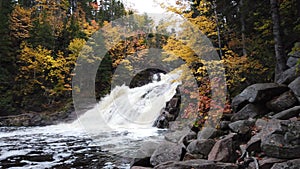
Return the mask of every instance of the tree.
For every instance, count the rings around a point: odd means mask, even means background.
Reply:
[[[275,43],[275,55],[276,61],[275,76],[275,80],[276,82],[282,72],[286,69],[286,62],[284,49],[280,27],[280,22],[279,5],[279,1],[277,0],[270,0],[272,16],[273,26],[273,32]]]
[[[15,54],[16,53],[14,49],[13,42],[9,32],[10,32],[9,25],[9,16],[11,12],[13,9],[13,5],[12,1],[0,0],[0,18],[1,22],[0,27],[0,108],[1,110],[0,115],[8,115],[15,110],[13,103],[12,86],[14,79],[16,71],[16,67],[15,62],[16,61]]]
[[[21,5],[16,5],[10,16],[10,24],[9,26],[12,38],[13,38],[16,43],[14,43],[18,46],[22,40],[28,39],[30,36],[30,30],[33,28],[31,16],[32,14],[32,10],[30,9],[26,9],[20,6]]]
[[[16,79],[17,84],[15,93],[17,97],[18,104],[24,109],[28,109],[32,108],[36,106],[42,107],[42,105],[51,104],[58,100],[56,98],[62,98],[66,91],[70,90],[70,75],[72,66],[67,65],[75,62],[72,57],[68,58],[64,57],[62,52],[58,52],[55,57],[51,56],[53,55],[52,51],[40,46],[33,48],[23,42],[22,46],[21,51],[19,58],[19,73]],[[38,101],[32,101],[38,99]]]

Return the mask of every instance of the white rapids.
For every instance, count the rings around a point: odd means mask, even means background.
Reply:
[[[25,160],[19,162],[24,163],[23,167],[15,167],[20,169],[31,168],[50,168],[59,165],[64,164],[68,165],[76,161],[76,157],[70,152],[77,153],[72,149],[77,149],[74,145],[86,147],[82,150],[87,152],[94,147],[100,147],[103,152],[107,151],[111,154],[116,154],[125,157],[142,157],[153,150],[164,138],[162,134],[166,130],[160,130],[152,126],[154,122],[158,117],[161,110],[165,105],[176,93],[176,89],[181,83],[179,79],[180,73],[176,73],[160,74],[160,82],[156,76],[153,82],[143,86],[134,88],[130,88],[124,85],[115,87],[110,94],[105,97],[96,105],[70,124],[61,124],[43,127],[24,127],[18,128],[0,127],[0,169],[1,167],[1,161],[18,160],[21,154],[22,159],[25,156],[32,156],[32,153],[40,152],[45,154],[49,154],[53,157],[52,161],[44,162],[37,162]],[[110,168],[113,164],[108,160],[106,168]],[[129,168],[127,165],[119,168]]]

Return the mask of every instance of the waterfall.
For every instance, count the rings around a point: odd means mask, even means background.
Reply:
[[[81,123],[86,130],[95,132],[96,131],[101,131],[125,129],[144,129],[151,128],[154,122],[159,115],[160,112],[167,102],[175,95],[177,86],[181,84],[179,80],[180,72],[175,73],[171,73],[165,74],[160,74],[160,79],[158,82],[158,75],[154,75],[153,82],[143,86],[134,88],[130,88],[124,85],[115,87],[110,94],[103,98],[101,100],[94,108],[88,111],[77,119],[74,123]]]

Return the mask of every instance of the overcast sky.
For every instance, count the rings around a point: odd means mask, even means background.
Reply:
[[[175,2],[175,0],[168,0],[168,2],[165,1],[167,0],[123,0],[124,3],[126,3],[125,5],[130,7],[136,10],[140,13],[145,13],[143,12],[150,13],[161,13],[165,12],[165,10],[161,8],[159,4],[158,4],[153,1],[159,2],[170,3],[174,4]]]

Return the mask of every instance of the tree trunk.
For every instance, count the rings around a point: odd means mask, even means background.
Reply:
[[[277,81],[280,75],[286,68],[286,61],[283,44],[281,36],[280,27],[280,22],[279,5],[279,1],[277,0],[270,0],[272,16],[273,26],[273,32],[275,43],[275,56],[276,60],[275,77],[275,81]]]
[[[244,56],[248,55],[247,54],[246,48],[245,35],[245,16],[244,11],[245,13],[244,9],[245,9],[244,7],[243,0],[240,0],[240,14],[241,14],[240,18],[241,24],[242,40],[242,51]]]
[[[222,52],[221,38],[220,36],[220,27],[218,17],[217,11],[216,0],[214,0],[213,3],[214,12],[216,19],[217,28],[218,38],[219,53],[221,60],[223,55]]]

